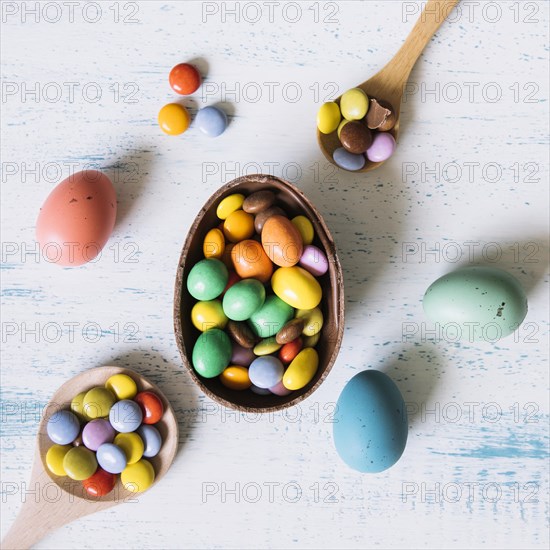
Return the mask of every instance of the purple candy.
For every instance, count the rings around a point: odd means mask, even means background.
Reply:
[[[288,395],[292,393],[292,392],[293,391],[288,389],[284,386],[282,381],[281,380],[278,384],[268,390],[274,394],[280,396],[284,396]]]
[[[391,157],[395,150],[396,144],[394,137],[390,134],[385,132],[380,132],[375,135],[373,142],[366,153],[368,159],[373,162],[382,162]]]
[[[324,252],[314,245],[305,245],[302,255],[299,261],[299,265],[315,276],[319,277],[326,273],[328,269],[328,261]]]
[[[252,350],[253,349],[248,349],[235,342],[234,342],[232,346],[232,355],[230,361],[232,365],[237,365],[239,366],[248,367],[256,357]]]
[[[96,419],[87,423],[84,427],[82,433],[82,439],[85,446],[92,451],[97,451],[99,447],[105,443],[111,443],[115,436],[115,431],[110,422],[105,419]]]

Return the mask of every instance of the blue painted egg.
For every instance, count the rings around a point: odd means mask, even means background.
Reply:
[[[376,473],[388,469],[398,461],[404,451],[407,439],[408,429],[407,415],[403,397],[394,382],[385,374],[376,370],[366,370],[353,377],[344,388],[338,400],[334,421],[333,432],[335,447],[342,460],[352,468],[365,473]]]

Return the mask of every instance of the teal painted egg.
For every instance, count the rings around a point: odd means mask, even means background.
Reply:
[[[192,297],[200,301],[205,301],[212,300],[218,297],[224,290],[228,280],[228,272],[227,268],[219,259],[209,258],[199,261],[190,271],[187,280],[187,288]]]
[[[405,449],[408,432],[407,414],[403,397],[395,384],[386,374],[376,370],[368,370],[359,373],[350,380],[344,388],[337,402],[337,409],[334,417],[333,434],[336,450],[344,462],[354,469],[366,473],[377,473],[388,469],[398,461]]]
[[[255,311],[259,309],[264,304],[265,298],[265,289],[262,283],[255,279],[245,279],[236,283],[228,289],[223,298],[223,309],[226,316],[230,319],[236,321],[243,321],[249,319]]]
[[[232,347],[229,338],[226,333],[219,329],[215,328],[200,334],[194,346],[192,356],[192,363],[197,373],[206,378],[212,378],[220,375],[229,364],[232,352]]]
[[[263,339],[275,335],[294,315],[294,308],[276,296],[272,295],[266,299],[264,304],[257,310],[253,314],[250,318],[249,323],[255,334]]]
[[[439,323],[441,332],[452,334],[457,340],[468,341],[496,341],[513,333],[522,323],[527,313],[528,307],[525,292],[517,280],[507,272],[493,267],[473,266],[459,269],[441,277],[428,288],[423,299],[423,307],[427,317],[434,323]]]

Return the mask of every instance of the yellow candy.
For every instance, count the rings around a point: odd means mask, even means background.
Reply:
[[[313,336],[320,332],[323,325],[323,315],[319,307],[314,308],[309,310],[299,309],[296,313],[295,318],[303,318],[305,324],[302,333],[305,336]]]
[[[220,375],[220,380],[223,385],[234,390],[245,390],[251,386],[251,381],[250,381],[247,368],[233,365],[226,368]]]
[[[77,447],[72,447],[65,455],[63,461],[63,468],[65,471],[67,476],[74,480],[81,481],[88,478],[94,474],[98,466],[95,453],[81,445]]]
[[[85,394],[83,402],[83,411],[85,415],[92,419],[98,418],[107,417],[111,408],[116,401],[115,394],[109,389],[102,387],[94,387]]]
[[[134,432],[127,433],[119,433],[114,440],[114,444],[122,448],[126,456],[128,466],[135,463],[142,458],[144,450],[144,443],[140,436]]]
[[[231,213],[225,220],[223,226],[223,231],[226,238],[230,241],[234,243],[247,239],[253,236],[255,231],[254,226],[254,216],[242,210],[238,210]]]
[[[191,313],[191,319],[194,326],[202,332],[215,328],[224,329],[227,324],[228,320],[223,310],[220,300],[198,301],[193,307]]]
[[[340,101],[340,106],[341,112],[345,119],[350,120],[359,120],[365,117],[369,107],[369,100],[367,94],[359,88],[352,88],[343,94]]]
[[[153,467],[150,462],[144,459],[141,459],[135,463],[127,466],[121,473],[121,481],[126,490],[134,493],[146,491],[153,483],[155,478],[155,473]]]
[[[87,420],[91,420],[84,412],[84,398],[87,392],[83,391],[73,398],[72,402],[70,407],[73,412],[82,419]]]
[[[158,123],[160,127],[166,134],[173,135],[179,135],[186,131],[189,126],[190,118],[189,114],[185,107],[179,104],[173,103],[163,106],[158,115]]]
[[[338,138],[340,138],[340,134],[342,129],[349,121],[350,120],[343,119],[342,120],[339,125],[337,130],[337,134]]]
[[[253,349],[254,354],[258,356],[269,355],[279,350],[282,346],[282,344],[278,344],[274,336],[273,337],[269,337],[262,340],[256,345]]]
[[[313,242],[314,234],[314,229],[312,223],[306,216],[300,215],[292,219],[292,223],[298,230],[302,238],[304,245],[308,245]]]
[[[214,258],[221,259],[224,253],[225,247],[225,241],[224,236],[221,230],[216,228],[210,230],[207,234],[203,243],[203,253],[206,258]]]
[[[271,281],[272,289],[277,296],[291,306],[297,309],[311,309],[315,307],[320,303],[322,296],[322,290],[317,280],[308,272],[304,269],[296,265],[291,267],[282,267],[276,270],[272,277]]]
[[[317,116],[317,126],[319,131],[324,134],[329,134],[337,129],[341,119],[340,109],[336,103],[332,102],[327,102],[320,107]]]
[[[233,194],[224,198],[219,204],[216,211],[217,215],[219,219],[224,220],[232,213],[242,208],[243,203],[245,198],[243,194]]]
[[[306,336],[302,337],[303,344],[304,348],[309,347],[315,347],[317,344],[320,338],[321,334],[321,332],[319,332],[312,336]]]
[[[297,390],[302,388],[308,384],[313,378],[318,368],[319,360],[316,350],[312,348],[304,348],[294,359],[290,364],[284,374],[282,382],[285,387],[290,390]]]
[[[137,386],[134,380],[129,376],[125,374],[116,374],[107,379],[105,386],[108,389],[113,392],[118,400],[129,399],[133,399],[137,393]]]
[[[73,447],[70,445],[61,445],[55,444],[49,448],[46,454],[46,463],[49,470],[53,473],[58,476],[66,476],[67,474],[63,466],[63,461],[65,456]]]

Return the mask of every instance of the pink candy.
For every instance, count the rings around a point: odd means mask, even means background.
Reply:
[[[299,261],[299,265],[305,269],[313,275],[317,277],[321,276],[327,272],[328,268],[328,261],[324,252],[314,245],[305,245],[302,255]]]

